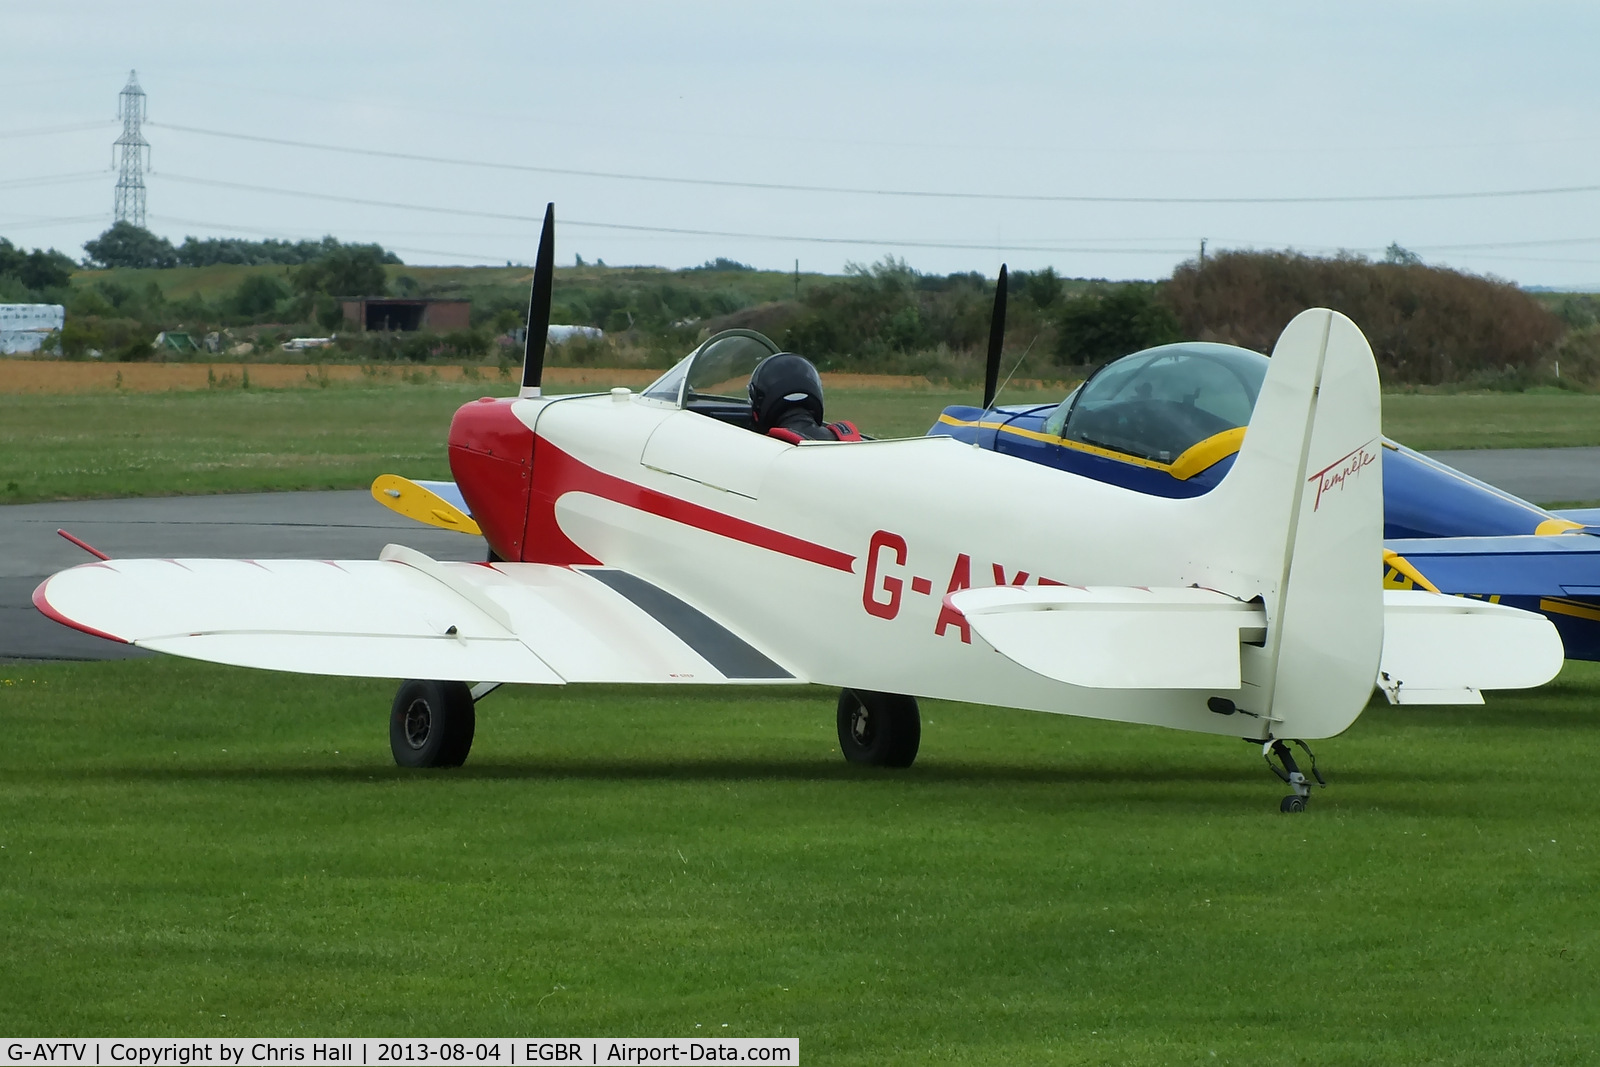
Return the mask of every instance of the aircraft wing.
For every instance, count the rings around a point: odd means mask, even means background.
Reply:
[[[1600,508],[1586,508],[1584,509],[1567,509],[1554,511],[1553,514],[1586,527],[1600,528]]]
[[[1600,538],[1574,533],[1553,536],[1521,535],[1486,537],[1425,538],[1386,541],[1384,545],[1402,555],[1443,592],[1509,596],[1600,596]]]
[[[43,613],[80,630],[162,652],[228,664],[314,674],[547,684],[570,682],[800,682],[805,680],[708,616],[664,590],[622,570],[519,563],[485,564],[440,562],[404,546],[389,545],[376,561],[241,560],[107,560],[62,571],[37,587],[33,601]]]

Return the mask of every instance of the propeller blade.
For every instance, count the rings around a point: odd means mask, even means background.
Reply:
[[[1008,272],[1006,264],[1002,264],[999,273],[991,320],[990,334],[984,380],[983,407],[987,412],[995,399],[1005,327]]]
[[[523,371],[519,397],[539,397],[548,332],[553,281],[554,233],[554,202],[547,204],[535,265],[527,319]]]

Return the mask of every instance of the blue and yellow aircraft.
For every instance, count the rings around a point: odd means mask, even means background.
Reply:
[[[1233,466],[1269,362],[1266,356],[1237,346],[1188,341],[1140,351],[1106,364],[1057,404],[993,407],[993,371],[986,387],[985,407],[947,407],[929,433],[950,436],[992,450],[1157,496],[1179,498],[1203,495],[1219,484]],[[1385,437],[1382,441],[1385,535],[1384,582],[1388,588],[1417,588],[1481,598],[1546,614],[1560,631],[1568,658],[1600,660],[1600,535],[1600,509],[1550,511],[1483,482]]]

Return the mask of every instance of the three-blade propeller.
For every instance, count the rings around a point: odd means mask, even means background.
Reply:
[[[554,241],[554,202],[547,205],[536,259],[527,318],[523,370],[519,398],[539,397],[549,325],[553,276]]]

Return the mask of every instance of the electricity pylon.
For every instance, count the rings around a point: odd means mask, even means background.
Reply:
[[[146,108],[146,95],[137,82],[136,71],[130,71],[129,81],[119,95],[118,113],[123,122],[123,132],[115,143],[119,175],[115,194],[114,221],[130,223],[145,229],[146,213],[146,189],[143,176],[148,164],[150,146],[140,131]]]

